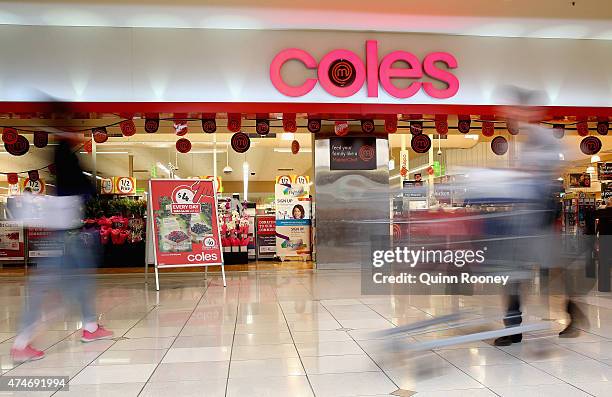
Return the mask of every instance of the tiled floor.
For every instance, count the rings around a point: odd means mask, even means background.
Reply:
[[[98,276],[97,304],[103,323],[117,333],[115,340],[81,344],[77,330],[80,326],[78,315],[54,312],[34,345],[47,351],[46,359],[16,366],[10,360],[9,351],[26,294],[23,278],[0,278],[0,369],[7,375],[70,375],[70,392],[57,392],[56,396],[218,396],[281,397],[402,396],[476,397],[493,396],[612,396],[612,297],[607,293],[581,298],[582,306],[590,318],[591,326],[577,339],[559,339],[556,335],[564,320],[559,297],[550,298],[547,305],[532,296],[525,305],[526,318],[542,318],[552,324],[552,330],[526,336],[522,344],[499,348],[492,346],[489,341],[478,341],[427,351],[406,351],[407,345],[463,334],[470,330],[431,329],[426,333],[413,334],[393,343],[376,331],[413,323],[462,309],[474,309],[477,314],[492,318],[487,328],[501,328],[502,298],[494,296],[471,297],[433,296],[365,296],[361,294],[359,272],[293,270],[287,271],[229,273],[227,288],[223,288],[218,277],[211,275],[207,281],[197,274],[163,276],[160,293],[144,285],[142,275]],[[54,393],[22,393],[15,396],[48,396]]]

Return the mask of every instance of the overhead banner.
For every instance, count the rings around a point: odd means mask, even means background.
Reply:
[[[22,222],[12,221],[0,221],[0,260],[7,261],[14,261],[25,260],[24,228]]]
[[[168,267],[178,267],[222,265],[223,259],[221,250],[215,187],[212,180],[191,179],[187,180],[159,179],[154,179],[149,181],[149,208],[156,269],[156,281],[157,279],[157,268]],[[222,266],[223,281],[225,286],[224,270]]]
[[[299,256],[310,255],[311,251],[310,237],[311,219],[311,199],[309,196],[309,184],[286,183],[288,184],[275,184],[275,191],[276,223],[276,255],[283,259],[289,256]]]

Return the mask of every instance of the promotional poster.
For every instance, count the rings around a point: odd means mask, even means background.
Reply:
[[[275,191],[276,223],[276,253],[278,257],[310,255],[311,249],[310,238],[311,216],[311,200],[309,196],[309,187],[307,184],[290,183],[286,184],[275,184]]]
[[[276,221],[275,216],[267,216],[261,215],[256,217],[257,243],[257,258],[273,258],[276,253]]]
[[[15,260],[25,260],[24,228],[21,222],[13,221],[0,221],[0,260],[4,260],[8,261]]]
[[[58,234],[54,233],[47,228],[39,227],[30,227],[27,229],[28,243],[28,255],[30,258],[53,257],[58,257],[63,255],[64,249],[64,243]]]
[[[150,181],[150,200],[156,263],[158,267],[202,266],[222,263],[222,255],[220,245],[215,192],[213,181],[193,179],[187,180],[177,180],[163,179]]]

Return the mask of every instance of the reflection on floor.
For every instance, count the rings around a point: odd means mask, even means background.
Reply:
[[[432,351],[413,353],[391,349],[374,331],[411,323],[464,308],[474,308],[478,313],[499,318],[502,304],[500,297],[401,296],[361,296],[359,272],[301,271],[229,273],[227,289],[222,288],[218,275],[211,275],[205,281],[201,275],[163,275],[160,293],[144,286],[142,275],[99,276],[97,300],[103,323],[120,337],[115,340],[82,344],[76,331],[80,326],[77,315],[65,313],[47,319],[47,330],[38,337],[35,346],[46,349],[47,357],[40,361],[14,366],[8,355],[25,295],[23,278],[2,278],[0,286],[0,368],[8,375],[67,375],[71,377],[69,392],[58,392],[56,396],[268,396],[296,397],[381,396],[483,396],[612,396],[612,303],[609,293],[582,298],[582,306],[590,318],[591,327],[577,339],[560,339],[553,333],[527,336],[522,344],[498,348],[486,342],[479,342]],[[533,299],[524,306],[527,316],[559,320],[552,324],[560,330],[564,320],[559,299],[550,299],[550,308]],[[447,330],[417,335],[403,342],[424,341],[456,334]],[[16,396],[49,395],[53,393],[15,393]]]

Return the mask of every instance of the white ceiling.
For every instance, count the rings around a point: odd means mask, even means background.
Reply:
[[[291,1],[281,0],[254,1],[250,0],[175,0],[171,2],[164,0],[22,0],[18,1],[1,1],[0,24],[72,26],[160,27],[165,28],[266,29],[304,29],[434,33],[485,36],[589,39],[612,39],[612,2],[608,0],[402,0],[355,1],[351,0],[295,0]]]

